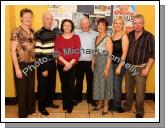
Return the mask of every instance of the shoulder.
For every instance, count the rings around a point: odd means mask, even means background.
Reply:
[[[80,29],[76,29],[75,28],[74,33],[78,35],[82,34],[82,30]]]
[[[91,29],[90,32],[94,34],[98,34],[98,32]]]
[[[153,37],[154,39],[154,35],[150,32],[145,30],[145,32],[149,37]]]
[[[40,35],[44,33],[44,29],[43,28],[39,29],[36,33],[36,35]]]
[[[14,40],[18,39],[21,35],[20,35],[22,32],[20,27],[17,27],[13,29],[11,33],[11,37],[10,40]]]
[[[107,41],[112,41],[111,37],[107,35],[106,38]]]
[[[44,31],[44,29],[42,28],[38,30],[35,34],[36,41],[37,40],[43,41],[43,36],[42,38]]]
[[[124,39],[127,40],[128,38],[127,34],[123,34],[122,39],[123,41]]]
[[[62,35],[57,35],[55,38],[55,40],[59,40],[62,39]]]
[[[111,37],[107,35],[106,38],[106,45],[109,44],[113,43],[112,42]]]
[[[135,30],[130,31],[127,35],[128,36],[133,35],[135,32]]]
[[[12,32],[13,35],[13,33],[17,33],[21,32],[21,31],[20,27],[15,27]]]
[[[73,38],[78,39],[80,39],[79,36],[80,35],[74,34],[73,33]]]
[[[90,31],[92,35],[96,37],[98,34],[98,32],[93,30]]]

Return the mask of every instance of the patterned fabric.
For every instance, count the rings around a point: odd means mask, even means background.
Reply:
[[[105,37],[98,45],[97,44],[95,48],[97,52],[94,57],[95,59],[94,71],[93,88],[93,99],[96,100],[101,100],[108,99],[106,100],[113,99],[113,69],[112,64],[110,68],[110,73],[108,78],[107,79],[103,77],[104,70],[107,62],[108,56],[108,54],[106,52],[106,38],[108,37]]]
[[[16,50],[17,58],[18,58],[18,62],[22,62],[29,63],[34,62],[35,58],[35,43],[34,32],[31,28],[31,32],[30,36],[20,25],[19,27],[15,28],[13,32],[11,34],[11,39],[9,40],[13,41],[17,41],[18,43]]]

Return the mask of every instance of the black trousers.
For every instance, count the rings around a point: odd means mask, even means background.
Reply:
[[[62,65],[57,64],[59,65],[57,65],[58,69],[61,83],[61,87],[63,99],[63,109],[72,110],[73,108],[74,90],[75,84],[76,66],[75,64],[69,71],[63,71],[64,66]]]
[[[25,118],[29,115],[27,114],[31,114],[35,112],[35,95],[34,91],[35,87],[35,70],[32,69],[32,71],[30,70],[28,70],[26,74],[28,75],[24,75],[24,73],[22,73],[23,77],[22,79],[17,78],[15,74],[15,80],[16,90],[18,102],[18,117],[21,118]],[[34,65],[34,63],[29,63],[19,62],[19,66],[21,70],[21,71],[27,67],[31,65]]]
[[[37,89],[38,93],[38,110],[41,111],[45,110],[45,107],[50,105],[50,103],[51,105],[54,98],[56,81],[56,65],[55,61],[47,61],[49,62],[45,63],[47,67],[48,75],[47,77],[43,77],[42,75],[42,71],[43,72],[41,68],[43,66],[39,66],[37,69],[37,75],[38,85]]]
[[[92,95],[93,78],[93,74],[91,66],[92,65],[92,61],[78,61],[77,68],[76,80],[75,93],[75,100],[82,100],[82,93],[83,87],[84,73],[86,74],[87,90],[87,101],[89,101],[93,100]]]

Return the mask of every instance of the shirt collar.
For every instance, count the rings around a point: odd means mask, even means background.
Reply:
[[[92,32],[91,28],[88,32],[85,32],[81,30],[80,33],[92,33]]]
[[[49,31],[50,31],[52,30],[46,29],[43,25],[42,29]]]
[[[143,28],[143,32],[141,33],[145,33],[146,32],[145,28]],[[133,30],[132,33],[135,34],[135,30]]]

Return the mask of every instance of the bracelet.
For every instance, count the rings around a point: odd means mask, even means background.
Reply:
[[[125,62],[126,61],[121,59],[120,64],[123,63],[124,65]]]
[[[121,62],[125,62],[126,61],[121,59]]]
[[[70,63],[72,66],[74,65],[70,62]]]

